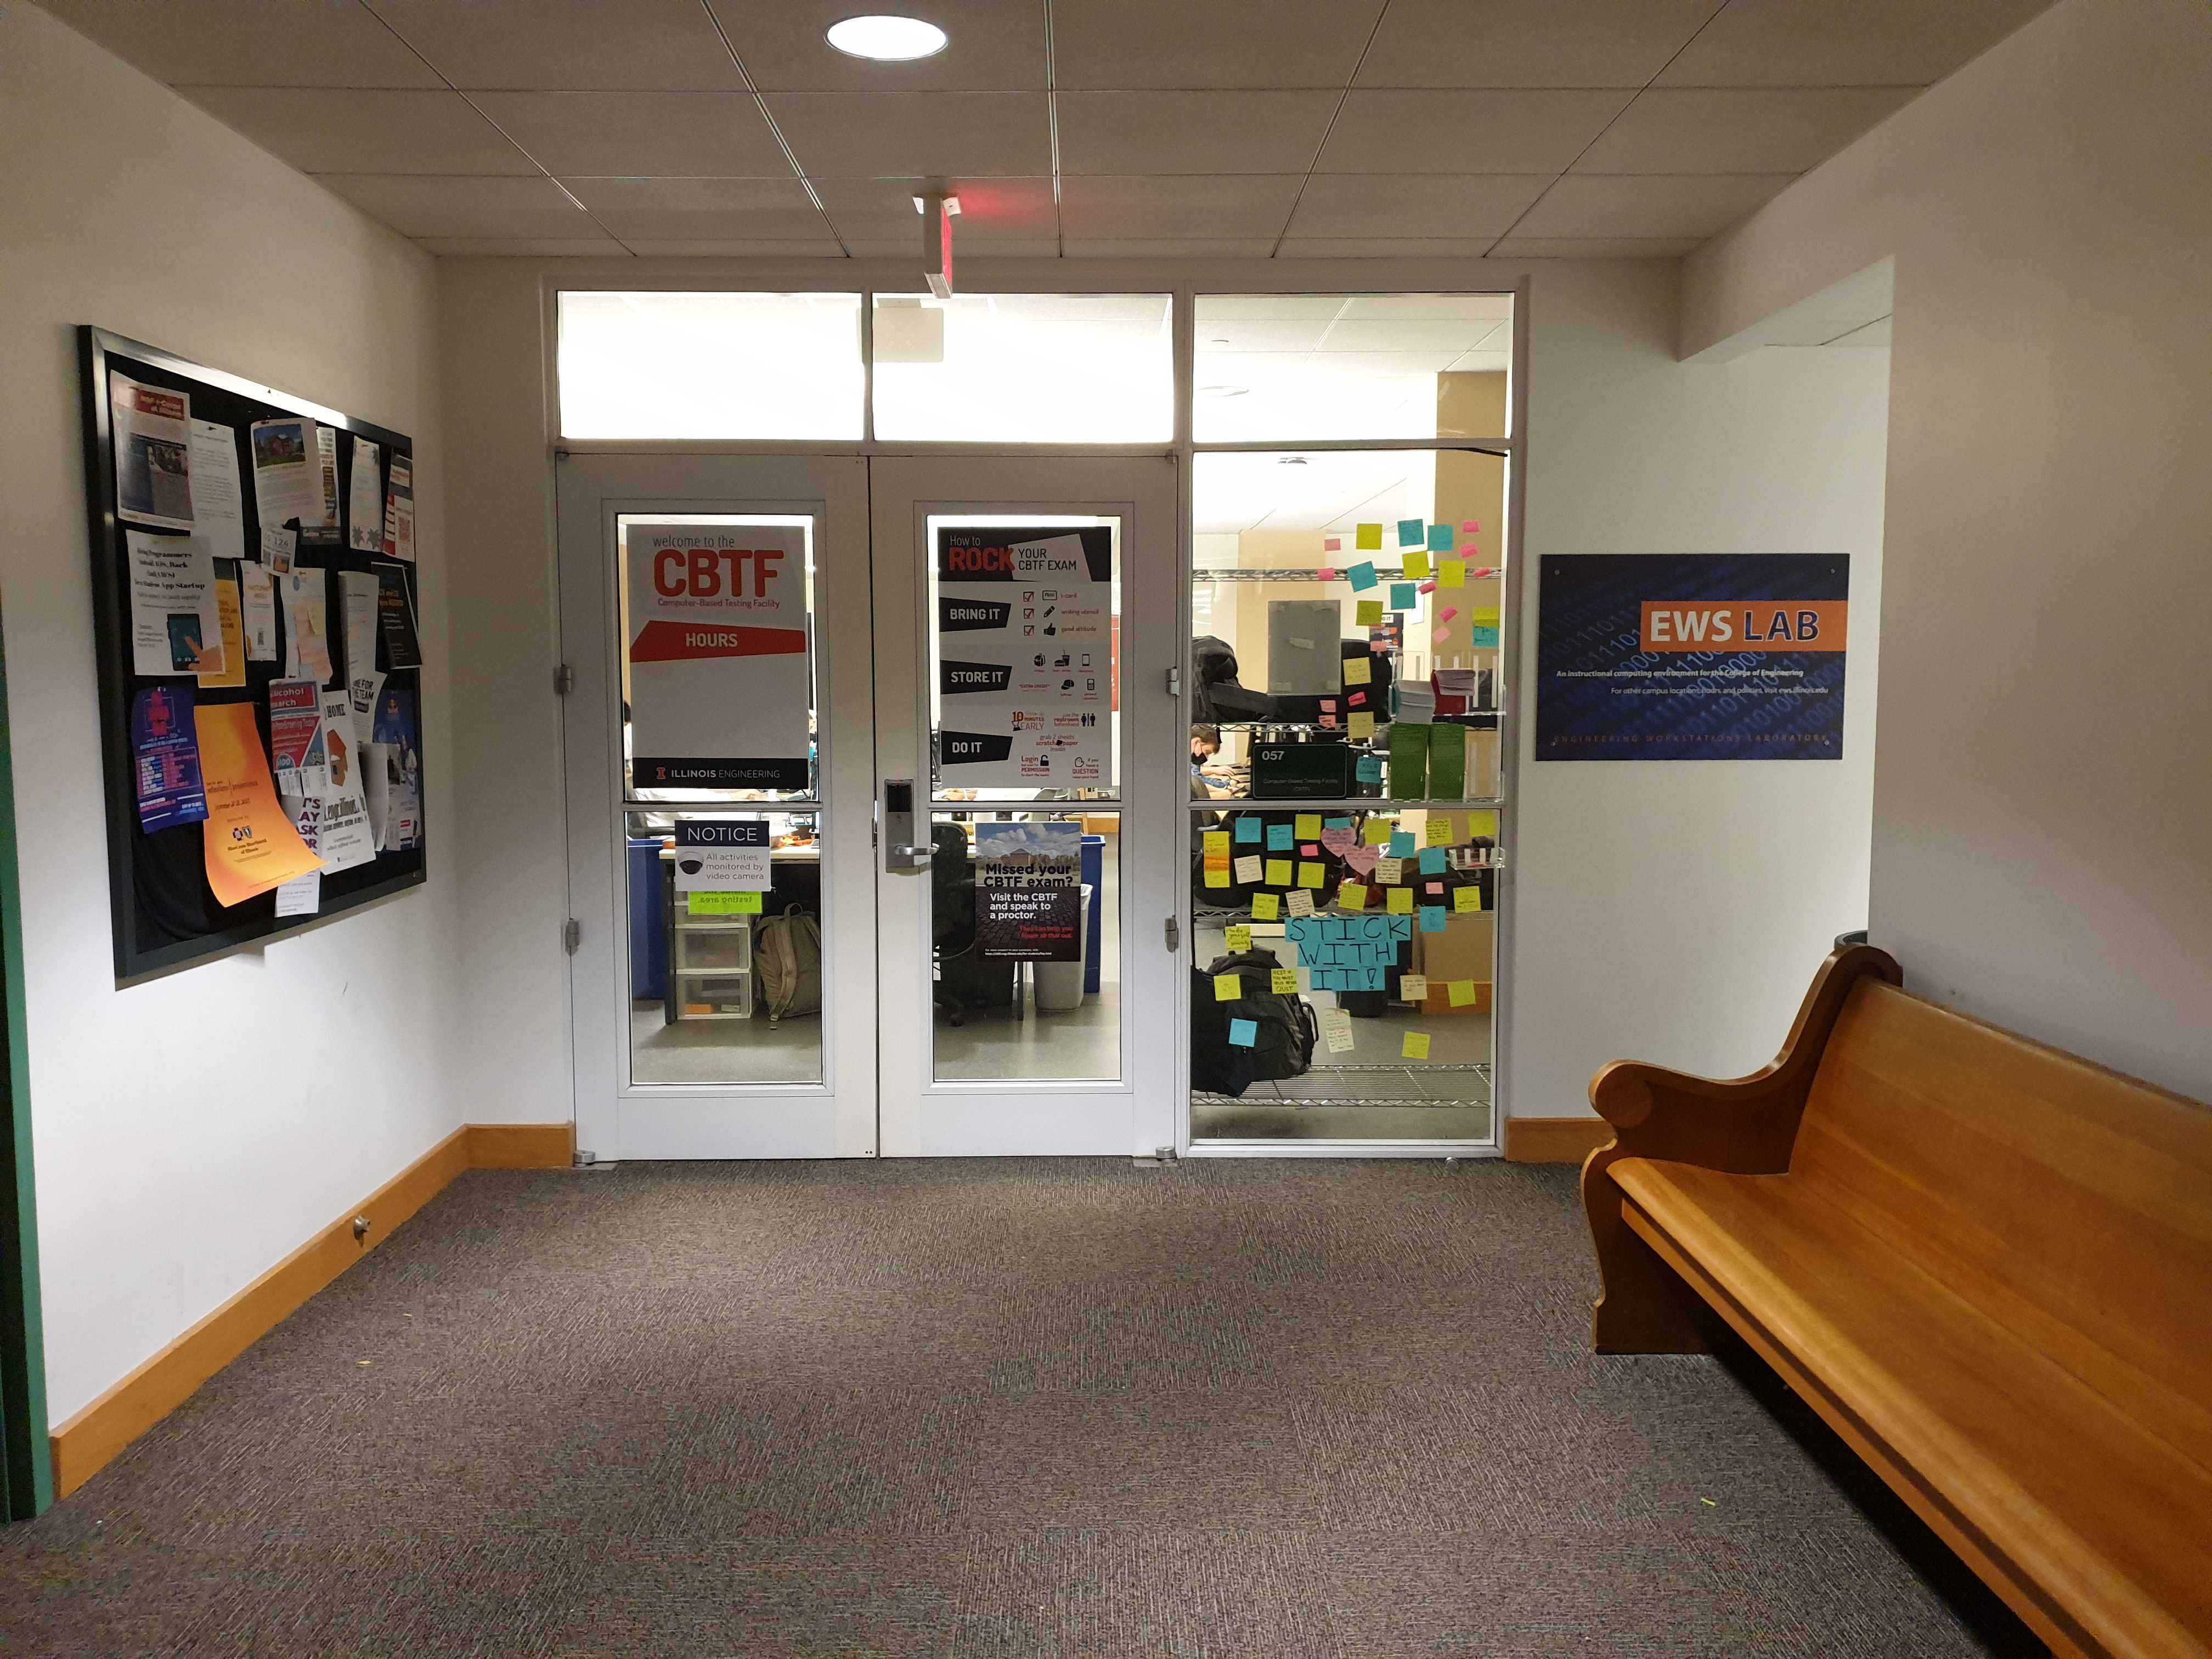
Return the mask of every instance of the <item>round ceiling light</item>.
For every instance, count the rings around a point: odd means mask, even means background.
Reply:
[[[948,42],[945,30],[921,19],[894,15],[867,15],[845,18],[829,27],[825,38],[832,47],[847,55],[876,61],[904,62],[928,57],[943,50]]]

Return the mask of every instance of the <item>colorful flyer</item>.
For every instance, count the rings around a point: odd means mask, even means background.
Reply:
[[[139,690],[133,700],[132,737],[138,814],[143,829],[149,833],[183,824],[204,821],[208,814],[192,720],[193,693],[188,685],[167,684]]]
[[[386,672],[394,672],[422,666],[422,662],[409,567],[393,562],[380,562],[372,567],[377,580],[377,615]]]
[[[334,672],[329,642],[325,573],[319,568],[295,569],[277,579],[277,590],[283,603],[289,678],[313,679],[319,686],[327,684]]]
[[[379,843],[380,851],[411,850],[423,845],[422,767],[413,689],[386,688],[378,695],[371,743],[386,764],[386,806]]]
[[[326,786],[325,757],[321,738],[321,689],[310,679],[287,679],[273,681],[269,687],[270,747],[275,779],[280,789],[288,793],[319,796]]]
[[[695,891],[765,891],[772,885],[772,863],[768,821],[763,818],[729,821],[684,818],[677,823],[674,884],[679,894]]]
[[[357,742],[349,694],[340,689],[321,693],[323,738],[325,751],[327,780],[323,794],[323,815],[318,845],[325,870],[339,871],[373,860],[377,854],[376,836],[368,815],[362,764],[366,757]]]
[[[227,667],[213,561],[206,544],[195,536],[165,536],[133,530],[125,532],[129,562],[133,671],[143,677],[220,673]]]
[[[385,511],[382,550],[385,556],[410,562],[416,561],[414,527],[414,500],[411,484],[411,457],[396,453],[391,457]]]
[[[174,529],[193,530],[196,523],[191,481],[190,400],[184,392],[143,385],[111,368],[109,374],[109,403],[118,515],[128,521]]]
[[[198,705],[192,711],[206,799],[203,860],[207,880],[219,904],[233,907],[318,867],[317,855],[308,849],[281,807],[261,746],[253,707],[248,702]]]
[[[975,855],[978,944],[981,955],[989,958],[1070,963],[1081,960],[1080,850],[1082,826],[1078,821],[1031,821],[1011,823],[979,823],[975,827]]]
[[[198,672],[197,678],[202,689],[233,689],[246,684],[246,653],[241,613],[241,600],[236,562],[216,559],[214,587],[222,665]]]

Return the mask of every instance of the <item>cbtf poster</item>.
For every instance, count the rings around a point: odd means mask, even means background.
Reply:
[[[1839,759],[1843,748],[1849,585],[1849,557],[1840,554],[1588,555],[1542,558],[1537,674],[1536,760],[1702,760]]]

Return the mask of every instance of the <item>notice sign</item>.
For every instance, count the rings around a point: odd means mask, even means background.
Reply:
[[[939,527],[936,548],[940,779],[949,787],[1068,787],[1111,784],[1114,678],[1112,623],[1113,531],[1100,527]]]
[[[684,819],[677,823],[676,836],[675,885],[678,892],[761,892],[771,885],[771,857],[768,825],[764,821],[723,822]]]
[[[1081,959],[1080,823],[1073,821],[976,824],[974,853],[976,884],[976,927],[979,954],[987,958],[1073,963]]]
[[[712,526],[645,522],[627,528],[626,638],[629,658],[632,769],[635,786],[647,788],[709,787],[805,790],[811,780],[811,684],[804,526]]]
[[[1841,554],[1605,555],[1542,559],[1535,754],[1538,760],[1838,759],[1842,757],[1850,560]]]

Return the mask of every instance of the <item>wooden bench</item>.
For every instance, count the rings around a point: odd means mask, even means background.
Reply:
[[[1778,1059],[1752,1077],[1718,1082],[1624,1061],[1598,1073],[1590,1097],[1616,1136],[1586,1161],[1582,1189],[1604,1281],[1594,1318],[1596,1349],[1615,1353],[1698,1352],[1723,1318],[2058,1653],[2142,1656],[2212,1653],[2212,1110],[1909,996],[1891,957],[1860,945],[1839,950],[1821,967]]]

